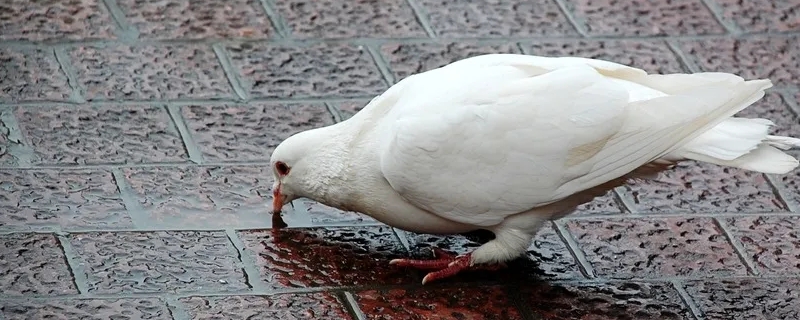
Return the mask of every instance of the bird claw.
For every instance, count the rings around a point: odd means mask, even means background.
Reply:
[[[392,265],[403,267],[410,267],[423,270],[435,270],[428,273],[422,280],[423,285],[430,282],[450,277],[455,275],[463,271],[472,270],[485,270],[494,271],[505,267],[506,265],[503,263],[488,265],[472,265],[471,252],[465,255],[459,256],[449,253],[441,249],[433,247],[434,259],[430,260],[398,259],[394,259],[389,262]]]

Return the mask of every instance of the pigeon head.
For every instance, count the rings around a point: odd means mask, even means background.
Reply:
[[[303,197],[318,200],[330,187],[330,181],[335,178],[336,169],[341,166],[341,158],[342,145],[337,142],[335,126],[330,126],[301,132],[290,137],[279,144],[271,155],[270,164],[274,179],[272,188],[273,198],[273,212],[280,212],[283,206],[295,199]]]

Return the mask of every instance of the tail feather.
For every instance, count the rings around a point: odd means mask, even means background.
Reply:
[[[769,127],[773,125],[771,121],[764,119],[729,118],[691,141],[675,152],[681,158],[706,162],[724,166],[735,167],[764,173],[777,174],[785,174],[796,168],[800,163],[797,159],[781,151],[793,148],[800,148],[800,139],[791,137],[768,135]]]

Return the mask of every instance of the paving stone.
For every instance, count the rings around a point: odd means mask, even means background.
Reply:
[[[635,203],[633,210],[648,213],[714,213],[737,212],[768,212],[785,211],[784,206],[774,192],[771,186],[762,174],[737,168],[725,167],[707,163],[693,162],[685,162],[679,164],[673,169],[660,173],[657,178],[651,180],[631,182],[624,187],[633,199]]]
[[[66,259],[58,241],[53,235],[32,233],[16,233],[12,234],[0,235],[0,280],[3,284],[2,291],[4,295],[54,295],[77,294],[69,267],[66,263]]]
[[[69,1],[53,0],[32,1],[24,0],[7,0],[0,3],[0,31],[0,40],[28,40],[26,41],[108,39],[113,38],[113,29],[114,25],[110,16],[101,0],[73,0]]]
[[[76,71],[78,80],[86,91],[86,98],[92,100],[119,100],[228,98],[232,97],[232,90],[213,50],[208,45],[157,45],[124,46],[120,45],[105,47],[78,47],[70,52]]]
[[[592,201],[578,206],[572,214],[578,215],[591,214],[617,214],[623,212],[622,206],[618,204],[613,191],[609,191],[604,195],[596,198]]]
[[[277,1],[275,5],[288,24],[293,37],[306,38],[341,38],[364,37],[384,38],[391,37],[426,37],[425,32],[419,24],[410,6],[404,1],[348,1],[344,2],[331,0],[290,0],[286,1]]]
[[[29,300],[0,302],[0,313],[6,320],[27,319],[59,319],[68,320],[79,319],[83,320],[128,319],[138,319],[171,320],[170,312],[164,302],[153,298],[146,298],[142,299],[78,299],[56,300]]]
[[[726,218],[727,224],[731,226],[731,233],[743,245],[747,255],[756,263],[756,268],[764,274],[771,274],[796,275],[800,269],[800,217],[784,216],[773,216],[769,217],[736,217]]]
[[[539,283],[531,285],[526,285],[521,288],[521,296],[533,312],[543,319],[563,320],[572,319],[614,320],[665,319],[693,319],[689,311],[683,304],[676,290],[670,285],[666,283],[627,282],[623,283],[601,283],[576,285]]]
[[[340,227],[305,229],[288,229],[239,232],[248,254],[254,255],[262,279],[268,286],[278,288],[298,287],[345,286],[403,284],[416,283],[412,272],[389,265],[391,259],[408,256],[390,227],[376,226],[374,227]]]
[[[776,0],[770,1],[748,0],[712,0],[722,8],[722,15],[724,19],[735,22],[740,28],[747,32],[783,32],[796,31],[800,30],[800,3],[792,0]]]
[[[180,1],[174,0],[119,0],[118,4],[125,13],[127,20],[140,32],[140,38],[149,39],[198,39],[247,38],[267,38],[274,34],[269,18],[265,14],[259,0],[233,0],[222,3],[211,0]]]
[[[433,320],[456,319],[496,320],[505,319],[522,319],[520,313],[509,300],[508,295],[502,287],[466,287],[464,288],[428,288],[406,289],[376,290],[363,291],[356,294],[356,301],[368,319],[411,319],[416,320],[429,319]]]
[[[647,219],[574,220],[568,222],[568,227],[595,270],[596,274],[603,277],[620,278],[654,278],[666,276],[715,276],[746,275],[746,269],[723,234],[710,218],[677,218]]]
[[[497,53],[520,53],[515,44],[511,43],[506,44],[486,45],[470,42],[449,42],[445,43],[424,43],[402,44],[389,43],[382,46],[381,51],[389,64],[395,78],[398,81],[410,75],[431,70],[465,58],[486,54]]]
[[[724,30],[701,0],[653,0],[622,2],[611,0],[565,0],[567,6],[591,36],[629,36],[684,35],[723,34]]]
[[[762,99],[745,109],[739,112],[735,117],[754,118],[764,118],[772,121],[776,124],[770,129],[770,134],[787,136],[800,137],[800,121],[797,115],[785,101],[781,97],[777,92],[769,91]]]
[[[303,131],[333,124],[333,117],[323,104],[267,104],[257,103],[245,105],[186,106],[182,109],[184,118],[196,144],[202,152],[206,160],[213,161],[225,161],[229,160],[238,161],[268,161],[276,146],[293,134]]]
[[[233,63],[240,71],[244,78],[242,82],[247,90],[255,97],[278,98],[303,97],[325,97],[329,96],[344,97],[371,96],[379,94],[387,87],[371,57],[365,48],[344,44],[316,44],[305,46],[281,46],[255,45],[247,43],[228,47]]]
[[[746,79],[767,78],[771,80],[776,87],[800,86],[800,37],[756,37],[743,39],[712,39],[680,42],[680,47],[695,64],[705,71],[714,71],[734,73]]]
[[[160,227],[187,228],[263,227],[267,228],[271,226],[271,188],[273,180],[270,168],[261,166],[199,166],[178,167],[128,168],[124,170],[126,181],[130,185],[145,213],[147,223]],[[297,214],[287,214],[283,216],[290,226],[302,226]]]
[[[14,230],[36,229],[45,226],[59,226],[63,229],[85,229],[90,228],[119,229],[133,227],[132,221],[128,215],[111,173],[104,170],[0,170],[0,191],[0,228]]]
[[[311,319],[326,319],[337,320],[352,319],[340,302],[331,293],[311,293],[305,294],[262,296],[197,297],[179,299],[187,309],[188,315],[193,319],[202,320],[209,319],[284,319],[288,320]]]
[[[350,118],[358,112],[368,104],[371,100],[352,100],[348,101],[345,101],[333,104],[338,109],[342,119],[342,121]]]
[[[555,1],[524,1],[502,0],[482,0],[478,1],[462,0],[448,0],[444,1],[428,0],[419,0],[427,13],[432,27],[439,36],[446,37],[516,37],[570,35],[577,35],[576,31],[563,14]]]
[[[70,241],[80,262],[84,266],[88,282],[89,292],[101,294],[169,292],[173,293],[206,291],[211,290],[218,292],[242,291],[248,289],[241,263],[236,257],[235,251],[224,232],[166,231],[146,232],[89,233],[72,235]]]
[[[538,41],[531,44],[523,44],[526,51],[531,54],[545,56],[574,56],[605,60],[614,62],[642,69],[650,73],[680,73],[685,72],[681,64],[675,55],[663,41],[612,40],[577,40],[573,41]]]
[[[685,285],[687,293],[695,302],[707,319],[782,319],[787,320],[800,318],[800,289],[800,281],[795,278],[787,278],[783,279],[729,279],[702,281],[688,281]]]
[[[379,224],[379,222],[367,215],[354,212],[344,211],[324,205],[318,202],[305,199],[297,201],[303,201],[306,211],[311,219],[313,225],[317,226],[332,225],[350,225],[373,224]]]
[[[188,160],[182,140],[169,115],[164,107],[149,106],[56,106],[43,108],[18,108],[16,114],[22,131],[31,142],[31,146],[38,157],[34,161],[41,164],[78,164],[123,163],[181,162]]]
[[[0,109],[0,166],[8,167],[15,166],[18,162],[18,158],[12,154],[12,150],[15,146],[19,145],[21,141],[18,141],[10,137],[12,133],[8,126],[2,120],[5,114],[14,114],[10,109]]]
[[[508,262],[508,268],[500,271],[472,271],[457,275],[454,281],[477,281],[496,280],[502,282],[516,283],[521,279],[564,279],[583,278],[577,264],[561,239],[550,225],[545,225],[539,231],[529,247],[526,254],[527,259],[521,258]],[[433,255],[430,248],[436,247],[449,252],[461,255],[471,252],[495,237],[489,232],[475,232],[462,235],[452,235],[448,236],[421,234],[406,232],[406,236],[411,247],[412,254],[417,258],[424,259],[431,259]],[[423,277],[426,272],[421,272],[419,276]]]
[[[69,100],[71,90],[65,75],[61,70],[53,52],[48,50],[22,50],[0,49],[0,94],[0,102],[40,101],[44,100],[55,101]]]

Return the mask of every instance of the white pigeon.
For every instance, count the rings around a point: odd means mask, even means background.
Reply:
[[[766,173],[785,174],[799,165],[796,159],[780,150],[800,146],[800,139],[767,134],[772,122],[765,119],[736,118],[732,116],[762,98],[772,84],[768,79],[748,81],[729,73],[649,74],[642,70],[602,60],[572,57],[546,57],[510,54],[489,54],[466,59],[403,79],[367,104],[362,110],[344,122],[295,134],[278,145],[270,159],[275,176],[273,210],[279,213],[283,204],[302,196],[342,210],[360,212],[386,224],[417,233],[451,234],[483,229],[493,232],[496,237],[468,254],[457,257],[438,249],[434,260],[392,259],[391,264],[431,270],[422,283],[448,277],[464,270],[498,266],[523,254],[544,222],[565,216],[582,204],[633,178],[647,178],[686,159]]]

